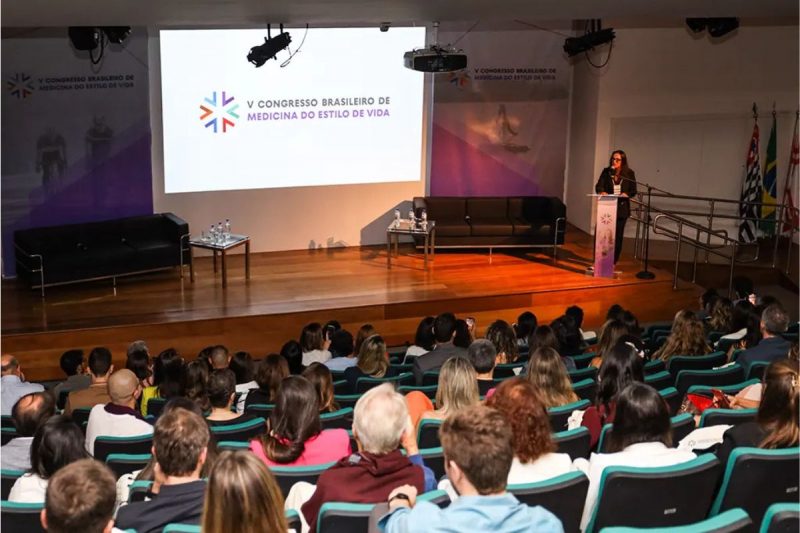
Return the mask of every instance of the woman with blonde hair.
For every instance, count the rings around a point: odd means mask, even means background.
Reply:
[[[358,379],[363,377],[382,378],[394,377],[397,373],[396,368],[390,367],[386,345],[383,339],[380,335],[372,335],[364,340],[358,352],[357,361],[356,365],[345,370],[344,375],[353,394],[357,393],[356,386]]]
[[[447,360],[441,368],[435,400],[436,409],[427,411],[422,414],[421,419],[444,419],[451,413],[472,405],[479,403],[480,399],[476,373],[470,361],[463,357],[454,357]]]
[[[681,310],[676,313],[669,336],[662,347],[654,353],[653,358],[658,359],[667,360],[674,355],[703,355],[709,353],[711,350],[707,343],[703,325],[692,310]]]
[[[553,348],[546,347],[537,349],[531,355],[527,371],[527,379],[535,388],[545,408],[557,407],[577,401],[578,397],[573,390],[571,381],[561,357]]]
[[[202,531],[206,533],[225,533],[229,532],[254,533],[265,531],[280,532],[287,531],[288,527],[284,514],[284,499],[275,479],[265,464],[252,454],[244,451],[226,451],[221,453],[211,471],[206,489],[202,523]]]

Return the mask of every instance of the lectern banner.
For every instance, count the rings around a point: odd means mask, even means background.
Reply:
[[[599,196],[597,199],[597,214],[595,230],[595,252],[594,277],[602,277],[613,278],[614,274],[614,257],[617,208],[617,196]]]

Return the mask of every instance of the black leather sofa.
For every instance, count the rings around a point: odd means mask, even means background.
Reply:
[[[551,246],[555,248],[564,243],[566,224],[566,206],[556,197],[414,197],[413,205],[417,218],[425,208],[429,220],[435,221],[435,244],[436,248],[479,247],[520,247]],[[425,237],[415,236],[415,243],[420,246]]]
[[[188,247],[189,228],[188,223],[171,213],[158,214],[79,224],[34,228],[15,231],[14,238],[17,276],[34,288],[41,288],[44,295],[44,286],[56,285],[105,278],[112,278],[189,264],[191,257]]]

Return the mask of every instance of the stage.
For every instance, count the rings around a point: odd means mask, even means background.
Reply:
[[[181,279],[178,269],[154,274],[118,279],[115,288],[110,280],[48,288],[46,298],[10,279],[2,282],[2,352],[19,356],[28,380],[62,379],[58,363],[60,353],[71,348],[110,347],[117,366],[124,365],[126,344],[136,339],[146,340],[153,355],[172,345],[189,359],[206,345],[222,343],[232,350],[248,350],[257,358],[278,350],[286,340],[297,338],[304,323],[337,319],[353,334],[362,323],[371,322],[392,346],[413,341],[414,332],[421,317],[447,311],[475,317],[481,335],[492,320],[500,318],[513,322],[520,312],[531,309],[543,323],[553,320],[572,304],[580,305],[586,312],[585,329],[598,328],[609,305],[618,302],[635,313],[642,322],[667,320],[681,307],[694,308],[702,288],[683,282],[673,292],[671,272],[655,270],[655,280],[638,280],[635,275],[642,265],[625,252],[617,268],[622,271],[617,279],[592,278],[583,273],[592,260],[591,237],[570,226],[557,260],[552,258],[552,248],[503,250],[438,251],[426,271],[421,254],[408,245],[401,245],[399,255],[387,270],[386,246],[338,248],[251,254],[251,279],[245,280],[243,254],[228,256],[228,287],[222,290],[220,274],[214,274],[210,255],[195,258],[195,283],[190,283],[188,266]]]

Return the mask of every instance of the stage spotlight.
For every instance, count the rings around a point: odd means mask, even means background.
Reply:
[[[101,35],[99,30],[94,27],[68,27],[68,34],[71,44],[76,50],[83,51],[91,51],[97,48],[100,43]]]
[[[600,30],[587,33],[579,37],[571,37],[566,39],[563,48],[570,58],[581,53],[585,52],[598,46],[612,42],[615,37],[614,29],[610,28]]]
[[[739,27],[739,18],[729,17],[727,18],[716,18],[708,19],[708,30],[711,37],[718,38],[723,36],[735,30]]]
[[[274,38],[265,37],[265,43],[251,48],[247,56],[247,60],[257,67],[261,67],[267,60],[275,58],[277,53],[287,48],[291,42],[291,35],[287,32],[282,32]]]
[[[708,19],[704,18],[687,18],[686,23],[687,27],[695,34],[703,32],[707,27],[708,23]]]
[[[110,43],[116,44],[120,44],[130,35],[131,31],[131,26],[116,26],[114,27],[101,27],[100,29],[104,32]]]

